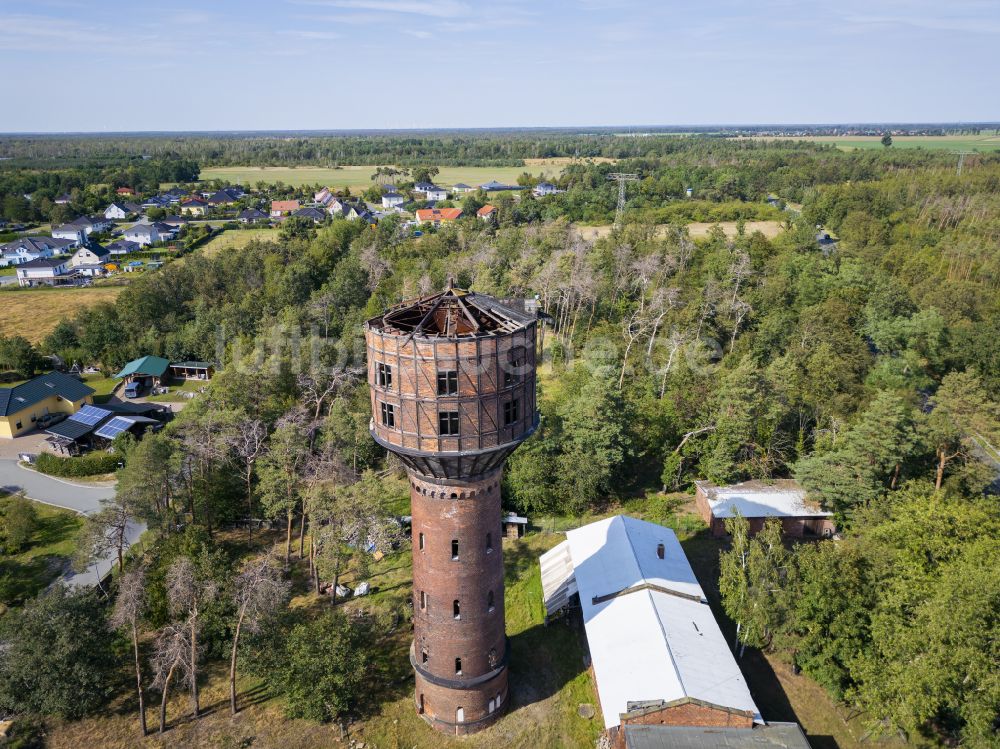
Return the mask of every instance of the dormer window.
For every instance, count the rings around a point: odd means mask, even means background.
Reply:
[[[663,543],[658,543],[656,551],[658,559],[663,560],[665,557],[665,547]]]

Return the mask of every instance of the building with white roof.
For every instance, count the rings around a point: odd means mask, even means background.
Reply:
[[[709,526],[714,536],[721,537],[726,535],[725,520],[738,513],[748,519],[751,533],[760,532],[767,517],[780,518],[784,535],[791,537],[831,537],[836,529],[831,513],[823,510],[818,504],[809,500],[804,489],[794,480],[783,479],[766,483],[759,481],[750,481],[721,488],[708,481],[696,481],[696,504],[702,517]]]
[[[744,679],[674,532],[660,525],[620,515],[567,532],[567,540],[540,557],[543,595],[549,615],[568,603],[575,593],[579,598],[605,727],[609,729],[630,721],[661,724],[750,726],[762,720]]]

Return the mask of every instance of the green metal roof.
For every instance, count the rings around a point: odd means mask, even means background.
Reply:
[[[131,375],[144,375],[162,378],[170,365],[168,360],[163,358],[152,356],[147,356],[132,361],[125,365],[121,372],[115,375],[115,379],[121,379]]]
[[[0,388],[0,416],[11,416],[55,394],[67,400],[74,402],[94,393],[93,389],[73,377],[54,371],[47,374],[38,376],[13,388]]]
[[[171,363],[171,367],[187,368],[192,369],[208,369],[214,367],[214,365],[208,362],[200,361],[184,361],[182,362],[177,362]]]

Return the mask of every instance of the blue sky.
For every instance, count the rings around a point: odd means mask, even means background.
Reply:
[[[925,121],[983,121],[1000,119],[997,51],[1000,47],[1000,4],[995,0],[837,0],[678,1],[599,0],[181,0],[0,0],[0,131],[75,131],[295,129]]]

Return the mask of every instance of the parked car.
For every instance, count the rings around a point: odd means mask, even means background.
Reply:
[[[133,399],[141,396],[145,389],[144,385],[141,381],[133,380],[126,385],[124,389],[124,394],[126,398]]]

